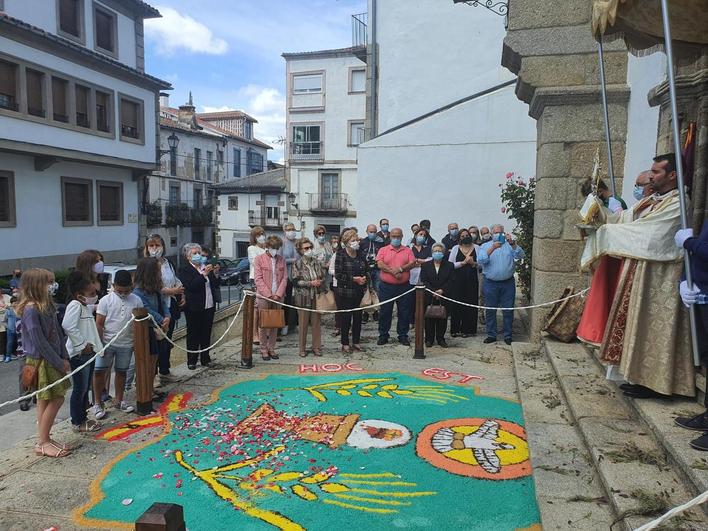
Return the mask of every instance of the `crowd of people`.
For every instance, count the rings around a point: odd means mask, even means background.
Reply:
[[[389,220],[383,217],[378,224],[369,224],[364,235],[353,226],[328,237],[324,225],[314,226],[312,239],[298,234],[292,222],[284,224],[282,236],[266,236],[264,228],[257,226],[252,229],[248,253],[251,277],[257,292],[254,338],[263,360],[278,359],[276,344],[279,338],[298,326],[298,350],[301,357],[322,355],[322,320],[318,309],[352,310],[335,313],[335,336],[339,336],[342,352],[363,351],[361,336],[362,325],[370,321],[369,312],[378,324],[378,345],[385,345],[391,340],[394,303],[397,310],[395,337],[399,344],[410,346],[409,331],[414,322],[415,297],[411,287],[421,284],[435,293],[426,297],[426,308],[425,327],[425,346],[447,348],[446,333],[449,314],[451,336],[467,338],[476,335],[479,319],[477,307],[483,297],[489,307],[512,308],[515,297],[514,263],[524,257],[524,251],[502,225],[462,228],[456,223],[449,223],[447,232],[438,243],[430,234],[431,221],[425,220],[410,227],[410,236],[406,239],[402,228],[391,227]],[[498,341],[497,310],[488,309],[484,311],[485,344]],[[263,327],[261,311],[277,310],[281,303],[284,312],[282,329],[270,321]],[[507,345],[512,343],[513,309],[503,310],[502,336]],[[377,304],[379,309],[365,312],[361,308]]]
[[[62,457],[69,455],[73,449],[51,438],[51,427],[70,387],[69,407],[72,431],[90,434],[101,429],[100,420],[109,414],[107,406],[109,402],[117,411],[131,413],[136,408],[124,399],[135,378],[135,361],[131,320],[135,308],[145,308],[155,323],[149,330],[150,350],[158,386],[172,379],[170,371],[171,337],[180,314],[184,312],[187,324],[187,348],[200,353],[188,354],[187,367],[195,370],[198,360],[204,368],[210,365],[209,348],[215,308],[220,299],[218,268],[210,258],[210,252],[193,243],[183,246],[184,264],[178,271],[165,256],[165,241],[157,234],[147,236],[136,271],[117,270],[111,278],[104,271],[103,255],[97,250],[86,250],[77,257],[75,266],[66,279],[66,301],[56,301],[59,286],[53,272],[38,268],[14,272],[10,285],[11,294],[3,293],[0,299],[0,342],[5,348],[4,362],[22,359],[20,374],[20,396],[27,392],[22,376],[32,375],[36,389],[38,436],[35,451],[39,456]],[[26,412],[30,406],[30,399],[20,401],[20,408]],[[153,399],[161,400],[166,393],[155,391]],[[112,378],[115,397],[109,395]],[[60,381],[71,372],[71,378]]]

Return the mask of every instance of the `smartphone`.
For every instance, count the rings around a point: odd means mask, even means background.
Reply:
[[[506,241],[506,237],[505,237],[504,233],[499,233],[497,236],[497,240],[499,243],[503,243]]]
[[[218,261],[216,257],[212,257],[210,261],[211,265],[214,266],[218,265]]]

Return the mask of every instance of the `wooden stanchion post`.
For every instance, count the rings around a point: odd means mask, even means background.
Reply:
[[[137,519],[135,527],[135,531],[186,531],[186,526],[184,519],[183,508],[181,505],[172,503],[154,503]]]
[[[245,297],[243,304],[243,325],[242,336],[241,359],[240,367],[244,369],[249,369],[253,367],[252,354],[253,346],[254,318],[255,294],[249,292]]]
[[[425,359],[424,346],[424,324],[425,290],[425,286],[417,284],[415,292],[415,342],[414,359]]]
[[[154,361],[150,353],[149,336],[149,328],[151,324],[151,320],[136,321],[148,316],[147,310],[143,308],[138,308],[133,310],[133,314],[136,320],[133,324],[134,330],[135,371],[137,411],[139,415],[149,415],[153,409],[152,399],[153,395],[153,385],[155,373]]]

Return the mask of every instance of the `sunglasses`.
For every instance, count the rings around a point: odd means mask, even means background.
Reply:
[[[326,234],[324,233],[317,233],[316,236],[323,236]]]
[[[303,249],[302,247],[303,251],[311,250],[314,248],[310,246],[307,247],[303,247]]]

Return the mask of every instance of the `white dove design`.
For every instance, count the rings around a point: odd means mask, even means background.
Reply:
[[[432,440],[432,447],[441,454],[454,449],[470,449],[480,466],[488,473],[495,474],[501,472],[501,464],[496,452],[503,449],[508,450],[516,448],[510,444],[496,442],[499,427],[499,423],[491,419],[485,421],[476,431],[468,435],[456,432],[449,428],[443,428],[436,432]]]

